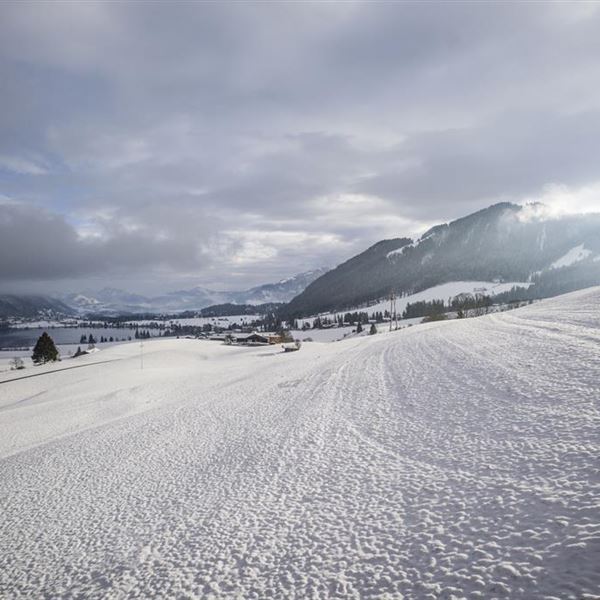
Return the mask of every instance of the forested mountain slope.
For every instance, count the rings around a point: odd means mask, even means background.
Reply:
[[[533,281],[543,273],[544,286],[551,290],[554,279],[569,280],[565,270],[577,268],[576,276],[569,283],[562,286],[556,293],[600,283],[600,214],[567,216],[551,219],[540,216],[534,207],[501,203],[452,222],[434,227],[415,242],[406,238],[382,241],[317,279],[287,305],[286,316],[301,316],[352,307],[382,297],[393,291],[399,294],[413,293],[444,283],[454,281]]]
[[[0,294],[0,318],[11,317],[25,317],[29,318],[39,316],[44,314],[65,315],[69,315],[73,313],[72,309],[64,303],[56,299],[50,297],[39,295]]]

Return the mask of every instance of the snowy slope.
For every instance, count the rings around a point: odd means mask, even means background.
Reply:
[[[503,283],[480,281],[458,281],[438,285],[419,292],[396,299],[396,311],[400,317],[408,304],[423,301],[443,300],[444,302],[461,294],[482,294],[490,296],[496,295],[510,290],[514,287],[529,287],[530,283],[512,282]],[[380,312],[390,311],[390,299],[384,299],[371,305],[353,308],[335,313],[324,313],[320,315],[333,318],[338,314],[357,311],[366,312],[370,315]],[[299,324],[306,322],[312,323],[314,318],[298,319]]]
[[[155,340],[145,343],[143,371],[136,343],[118,345],[75,363],[92,365],[0,385],[0,597],[5,598],[483,598],[593,598],[600,588],[600,522],[598,466],[600,446],[600,289],[591,289],[501,314],[474,319],[437,323],[335,344],[305,344],[299,353],[284,354],[277,348],[238,348],[194,340]]]
[[[396,311],[401,314],[405,309],[407,304],[422,301],[442,300],[447,302],[449,298],[453,298],[461,294],[484,294],[490,296],[496,295],[510,290],[514,287],[528,287],[529,283],[515,282],[507,282],[501,283],[497,282],[475,281],[459,281],[442,284],[402,298],[397,298],[396,303]],[[389,300],[384,300],[365,309],[370,314],[377,312],[382,312],[390,309],[390,304]]]
[[[587,258],[593,253],[590,250],[585,248],[583,244],[573,248],[558,260],[552,263],[550,267],[552,269],[561,268],[570,266]]]

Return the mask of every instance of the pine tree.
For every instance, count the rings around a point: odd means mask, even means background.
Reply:
[[[51,337],[45,331],[37,341],[32,354],[32,361],[36,364],[42,364],[49,362],[57,361],[59,357],[58,351]]]

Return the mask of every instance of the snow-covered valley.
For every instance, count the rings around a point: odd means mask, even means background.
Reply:
[[[600,288],[593,288],[505,313],[472,319],[436,323],[328,344],[304,344],[300,352],[284,354],[279,347],[239,348],[198,340],[157,339],[145,342],[143,358],[138,343],[121,344],[77,360],[82,367],[13,381],[15,372],[0,372],[0,597],[17,598],[520,598],[597,599],[600,587]],[[35,374],[58,368],[36,367]]]

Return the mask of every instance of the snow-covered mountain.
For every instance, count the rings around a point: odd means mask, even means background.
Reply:
[[[60,317],[72,314],[73,312],[72,308],[59,300],[43,295],[30,295],[0,294],[0,318],[17,317],[24,318],[45,317]]]
[[[254,305],[266,303],[271,303],[288,302],[303,291],[308,285],[328,271],[325,267],[320,269],[312,270],[283,279],[276,283],[266,284],[251,288],[243,292],[235,293],[236,297],[235,301],[239,304],[247,304]]]
[[[535,207],[501,203],[452,222],[434,227],[417,240],[399,238],[382,241],[330,271],[312,283],[286,307],[287,315],[297,317],[355,307],[386,297],[392,290],[400,295],[413,294],[446,283],[462,281],[480,281],[495,282],[527,281],[533,284],[528,291],[534,297],[545,297],[600,284],[600,214],[572,215],[552,219],[543,217],[544,211]]]
[[[139,311],[150,310],[150,299],[140,295],[134,294],[118,289],[109,287],[106,287],[97,291],[87,290],[81,293],[68,294],[63,296],[62,300],[79,312],[96,312]]]
[[[324,267],[295,275],[277,282],[264,284],[240,291],[216,291],[200,286],[185,290],[174,291],[155,297],[148,297],[113,288],[105,288],[96,292],[87,290],[81,293],[70,294],[63,297],[63,301],[81,313],[92,312],[104,314],[147,312],[175,312],[187,310],[198,310],[212,305],[229,303],[255,305],[267,303],[286,303],[299,294],[313,281],[328,271]]]

